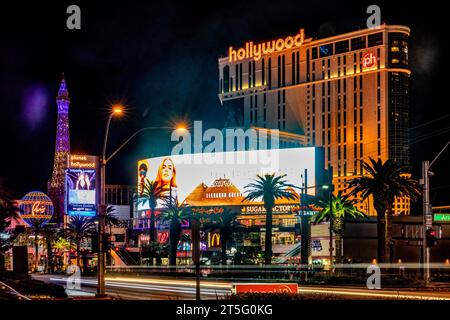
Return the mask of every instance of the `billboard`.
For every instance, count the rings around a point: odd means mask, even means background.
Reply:
[[[324,169],[322,148],[307,147],[309,148],[298,148],[225,152],[188,154],[165,156],[146,159],[138,161],[138,192],[141,196],[146,179],[160,183],[168,196],[181,204],[185,201],[187,197],[193,198],[204,189],[212,186],[221,191],[216,196],[231,197],[243,194],[245,190],[245,186],[252,182],[260,174],[268,173],[285,174],[287,182],[296,186],[301,186],[302,178],[306,168],[308,177],[308,186],[317,186],[321,184]],[[138,201],[137,210],[149,210],[149,205],[144,201]],[[311,195],[315,195],[315,189],[311,188],[306,191]],[[164,205],[159,201],[158,206]],[[299,188],[294,191],[299,192]],[[230,190],[234,191],[227,194]]]
[[[97,211],[98,184],[97,177],[98,158],[94,156],[76,155],[70,155],[69,160],[69,165],[66,171],[66,192],[67,196],[66,203],[66,211],[68,215],[95,216]]]

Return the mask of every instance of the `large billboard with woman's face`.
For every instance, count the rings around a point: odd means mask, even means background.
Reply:
[[[218,179],[225,179],[243,194],[245,190],[245,186],[252,182],[259,174],[270,173],[285,174],[288,183],[299,187],[303,184],[303,175],[307,169],[307,186],[318,186],[323,176],[324,165],[322,148],[298,148],[228,152],[218,152],[213,155],[206,153],[175,155],[145,159],[137,162],[138,180],[138,194],[144,197],[144,186],[147,180],[158,182],[167,197],[180,204],[184,202],[187,196],[196,192],[201,185],[210,186]],[[138,210],[149,210],[149,204],[144,201],[138,201]],[[258,160],[263,158],[272,160],[272,164]],[[315,194],[315,188],[308,188],[308,194]],[[160,201],[158,207],[164,204]]]

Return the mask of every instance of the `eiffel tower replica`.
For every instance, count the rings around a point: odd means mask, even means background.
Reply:
[[[54,161],[51,181],[49,187],[49,195],[52,200],[54,207],[54,214],[52,222],[62,225],[64,223],[65,209],[65,198],[66,194],[65,187],[65,174],[68,164],[68,159],[70,152],[69,123],[68,115],[69,111],[70,100],[63,73],[61,82],[56,99],[58,111]]]

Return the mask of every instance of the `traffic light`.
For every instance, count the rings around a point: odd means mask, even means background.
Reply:
[[[437,241],[436,235],[436,231],[432,228],[430,228],[426,230],[426,247],[432,247],[436,245]]]

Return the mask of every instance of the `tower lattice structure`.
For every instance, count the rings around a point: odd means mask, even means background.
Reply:
[[[69,110],[70,100],[65,80],[63,75],[56,99],[58,111],[54,161],[53,166],[52,177],[49,190],[50,196],[54,204],[54,218],[55,222],[62,223],[64,218],[65,184],[65,172],[67,168],[70,151],[69,122],[68,116]]]

